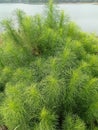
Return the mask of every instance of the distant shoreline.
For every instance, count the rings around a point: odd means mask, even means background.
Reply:
[[[0,2],[0,4],[32,4],[30,5],[35,4],[40,4],[38,5],[43,4],[47,4],[47,2],[32,2],[34,3],[23,2],[19,3],[21,2]],[[55,4],[91,4],[98,5],[98,2],[58,2]]]
[[[31,2],[33,3],[25,2],[0,2],[0,4],[46,4],[48,2]],[[98,4],[98,2],[55,2],[53,3],[60,4]]]

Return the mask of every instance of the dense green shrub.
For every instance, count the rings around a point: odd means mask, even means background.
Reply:
[[[0,44],[0,104],[0,124],[8,126],[9,130],[61,130],[98,130],[98,38],[92,34],[88,34],[83,32],[72,22],[69,19],[64,13],[57,10],[54,6],[52,1],[50,1],[47,7],[46,11],[45,16],[41,16],[37,15],[33,17],[27,15],[23,12],[19,10],[16,11],[17,21],[17,27],[14,28],[13,21],[5,20],[3,21],[3,25],[5,28],[5,32],[2,33],[2,44]]]

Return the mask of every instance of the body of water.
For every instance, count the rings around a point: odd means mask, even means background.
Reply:
[[[66,14],[67,13],[69,15],[71,20],[76,22],[82,29],[83,31],[90,32],[94,32],[98,34],[98,5],[92,4],[59,4],[58,7],[60,10],[64,10]],[[22,4],[0,4],[0,21],[2,21],[2,19],[7,18],[13,17],[15,15],[14,10],[19,9],[23,10],[24,11],[29,15],[42,14],[44,13],[45,5],[38,5]]]

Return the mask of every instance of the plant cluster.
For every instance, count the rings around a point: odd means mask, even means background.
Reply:
[[[52,1],[51,0],[47,6],[46,15],[42,16],[37,15],[32,17],[27,15],[20,10],[16,11],[17,15],[17,27],[14,26],[11,20],[4,20],[3,25],[5,28],[5,32],[1,36],[2,40],[2,44],[0,44],[0,109],[0,124],[5,125],[11,130],[98,130],[98,39],[95,35],[82,32],[80,28],[69,20],[68,16],[65,16],[64,12],[61,12],[56,9]]]

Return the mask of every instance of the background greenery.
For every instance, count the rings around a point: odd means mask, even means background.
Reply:
[[[5,32],[3,32],[0,36],[1,41],[0,46],[0,124],[3,125],[5,124],[10,130],[71,130],[98,130],[98,38],[93,34],[89,34],[82,32],[80,28],[74,23],[70,21],[69,17],[64,14],[64,12],[59,12],[55,6],[51,0],[46,8],[44,16],[37,15],[32,17],[27,15],[23,12],[19,10],[16,11],[17,23],[17,28],[15,28],[13,20],[4,20],[1,25],[5,28]]]

